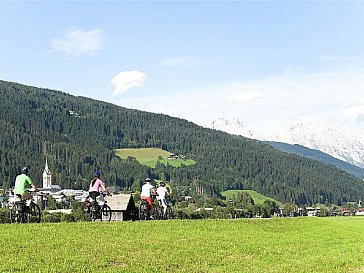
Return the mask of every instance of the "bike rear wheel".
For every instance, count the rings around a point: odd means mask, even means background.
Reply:
[[[30,205],[29,210],[27,213],[27,222],[30,223],[39,223],[41,219],[41,213],[40,209],[38,205],[32,202]]]
[[[166,212],[164,216],[164,219],[168,220],[173,218],[173,212],[171,207],[169,206],[167,206]]]
[[[102,208],[100,214],[101,212],[101,221],[111,221],[112,213],[111,209],[108,205],[104,204]]]
[[[152,217],[152,219],[159,220],[161,216],[159,206],[156,206],[154,205],[151,210],[150,213],[150,214]]]
[[[145,210],[141,204],[139,207],[139,219],[142,220],[148,220],[149,218],[149,211]]]
[[[158,206],[156,209],[157,213],[156,219],[161,220],[165,219],[164,218],[164,208],[162,206]]]

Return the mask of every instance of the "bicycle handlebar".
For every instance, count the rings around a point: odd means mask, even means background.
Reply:
[[[112,196],[110,193],[100,192],[100,195],[104,197],[107,196]],[[85,198],[91,198],[91,196],[89,195]]]

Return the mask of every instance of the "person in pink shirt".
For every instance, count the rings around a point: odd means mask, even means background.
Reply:
[[[106,193],[109,195],[110,194],[108,190],[105,186],[103,182],[100,178],[100,172],[96,172],[93,180],[91,180],[89,188],[89,196],[94,199],[96,199],[96,197],[100,195],[100,188]]]

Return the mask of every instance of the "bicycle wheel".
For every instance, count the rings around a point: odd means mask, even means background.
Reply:
[[[150,214],[152,217],[151,219],[158,220],[161,218],[159,217],[163,216],[163,214],[161,215],[161,213],[158,205],[156,205],[158,206],[154,205],[151,210],[150,213]]]
[[[90,206],[91,208],[91,203],[89,202],[84,202],[83,206],[84,218],[85,221],[91,221],[92,219],[91,211]]]
[[[161,206],[159,206],[156,208],[157,212],[157,218],[155,219],[162,220],[164,219],[164,208]]]
[[[139,219],[142,220],[148,220],[149,218],[149,212],[143,208],[145,207],[141,205],[139,207]]]
[[[164,219],[168,220],[173,218],[173,212],[171,207],[169,206],[167,206],[166,212],[164,216]]]
[[[14,204],[10,211],[10,222],[13,223],[19,223],[20,221],[20,216],[17,210],[17,206]]]
[[[39,223],[41,219],[41,213],[40,209],[38,205],[32,202],[30,205],[29,210],[28,212],[27,210],[27,222],[30,223]]]
[[[101,209],[101,221],[111,221],[112,214],[111,209],[108,205],[104,204],[102,208]]]

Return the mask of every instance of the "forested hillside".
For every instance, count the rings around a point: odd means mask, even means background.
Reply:
[[[117,185],[123,188],[138,188],[147,175],[158,179],[163,172],[163,177],[175,185],[204,188],[204,193],[211,196],[228,189],[251,189],[284,202],[294,202],[298,204],[308,204],[322,202],[341,204],[348,201],[363,200],[364,190],[364,182],[332,166],[295,155],[281,152],[264,143],[238,136],[200,127],[188,121],[164,115],[132,110],[83,97],[76,97],[62,92],[32,87],[10,82],[0,81],[0,127],[0,182],[3,187],[11,186],[21,166],[29,164],[33,180],[40,181],[46,156],[54,179],[53,184],[58,184],[64,187],[85,188],[95,170],[101,170],[108,185]],[[195,165],[176,168],[159,164],[154,170],[142,165],[132,158],[122,160],[115,155],[114,148],[156,147],[179,154],[196,161]]]
[[[267,143],[276,148],[289,153],[292,153],[318,160],[337,167],[360,178],[364,179],[364,169],[348,163],[344,161],[340,160],[318,150],[311,149],[297,144],[290,144],[278,142],[270,141]]]

